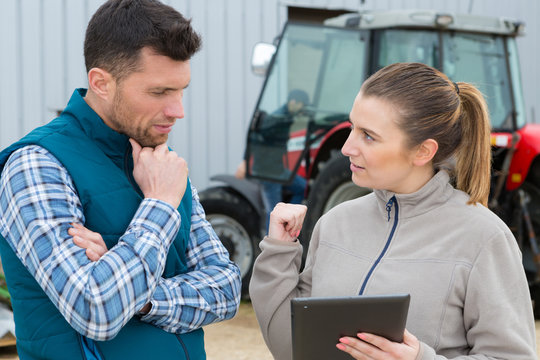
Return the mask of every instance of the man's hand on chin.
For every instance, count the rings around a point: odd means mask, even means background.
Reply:
[[[133,149],[133,154],[134,168],[133,173],[135,180],[146,198],[152,198],[161,200],[171,204],[174,208],[178,207],[184,194],[187,185],[188,171],[187,162],[173,151],[169,151],[167,144],[165,143],[158,145],[154,148],[148,147],[142,147],[133,139],[129,139]]]

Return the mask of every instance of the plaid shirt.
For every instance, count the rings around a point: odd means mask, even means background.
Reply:
[[[177,210],[160,200],[146,198],[141,203],[129,226],[116,245],[94,263],[88,259],[83,248],[76,246],[67,232],[72,223],[84,224],[85,220],[80,200],[67,170],[45,149],[34,145],[22,148],[12,154],[5,166],[0,179],[0,232],[22,262],[71,326],[81,334],[95,340],[106,340],[114,337],[129,320],[149,301],[152,305],[150,312],[140,319],[170,332],[179,333],[191,331],[204,325],[233,317],[238,307],[240,296],[240,274],[237,266],[229,260],[228,255],[206,218],[196,191],[193,187],[191,230],[186,257],[189,272],[167,279],[161,277],[169,247],[178,232],[181,219]]]

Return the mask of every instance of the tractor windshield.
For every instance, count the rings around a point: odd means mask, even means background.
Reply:
[[[288,24],[284,32],[272,64],[252,122],[249,134],[247,153],[248,172],[251,176],[283,182],[289,181],[300,164],[306,149],[313,145],[331,128],[347,119],[355,97],[365,77],[366,71],[366,32],[358,30],[348,30],[319,26]]]
[[[375,71],[391,63],[411,61],[422,62],[440,69],[454,81],[467,81],[477,86],[484,95],[487,101],[492,125],[494,129],[510,131],[525,125],[525,117],[515,39],[510,37],[490,34],[477,34],[454,32],[445,32],[441,33],[430,30],[387,29],[376,31],[375,36],[375,45],[379,50],[374,52]]]
[[[522,102],[516,100],[512,95],[512,79],[506,51],[505,37],[479,34],[453,33],[444,33],[443,38],[443,60],[442,69],[453,81],[466,81],[475,84],[484,95],[487,101],[493,128],[498,129],[511,130],[524,123],[524,118]],[[521,89],[520,86],[513,89]],[[513,119],[515,114],[517,118]]]

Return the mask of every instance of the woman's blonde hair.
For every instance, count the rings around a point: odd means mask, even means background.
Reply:
[[[419,63],[396,63],[379,70],[364,82],[361,89],[362,96],[373,96],[390,102],[396,105],[400,113],[400,119],[397,124],[406,135],[411,148],[417,146],[427,139],[432,139],[438,142],[438,149],[433,159],[434,167],[439,167],[455,156],[455,179],[456,187],[470,195],[470,204],[479,202],[486,206],[489,194],[491,166],[490,125],[487,105],[483,96],[477,88],[466,82],[454,83],[443,73],[429,66]]]

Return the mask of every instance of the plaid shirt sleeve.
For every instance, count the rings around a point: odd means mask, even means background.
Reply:
[[[193,196],[192,205],[191,230],[187,255],[188,272],[169,279],[161,278],[151,300],[152,307],[149,313],[140,319],[159,327],[169,332],[182,333],[191,331],[211,323],[231,318],[235,315],[240,301],[241,291],[241,276],[238,267],[229,260],[229,255],[207,220],[203,209],[200,203],[196,189],[192,185],[192,192]]]
[[[177,234],[180,224],[180,214],[167,203],[154,199],[143,199],[128,228],[117,244],[96,262],[92,262],[86,257],[85,250],[75,245],[67,232],[73,222],[84,224],[84,217],[80,201],[67,170],[49,153],[39,146],[28,146],[13,153],[4,167],[0,180],[0,232],[22,262],[71,326],[81,334],[95,340],[106,340],[114,337],[127,322],[148,302],[157,288],[162,286],[161,278],[169,246]]]

